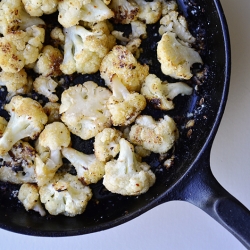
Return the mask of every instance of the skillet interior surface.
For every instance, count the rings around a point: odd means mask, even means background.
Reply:
[[[194,65],[193,72],[201,72],[188,83],[193,86],[195,90],[191,96],[175,97],[175,110],[164,113],[149,106],[143,113],[149,114],[158,119],[168,113],[177,123],[180,133],[180,138],[174,150],[175,157],[173,166],[168,169],[162,165],[164,160],[159,159],[159,155],[153,155],[145,160],[151,165],[157,179],[155,184],[147,193],[137,197],[127,197],[111,194],[105,190],[101,182],[93,185],[94,198],[90,202],[86,210],[82,215],[71,218],[60,216],[51,216],[41,217],[34,212],[26,212],[13,194],[13,190],[17,190],[18,186],[1,183],[0,188],[0,227],[9,230],[20,233],[43,236],[62,236],[84,234],[102,230],[121,224],[137,216],[160,203],[160,197],[168,193],[171,188],[187,171],[213,132],[216,119],[220,116],[220,108],[225,90],[224,84],[226,76],[225,68],[226,62],[226,53],[221,22],[217,7],[217,1],[197,0],[185,0],[179,1],[179,9],[187,18],[190,30],[197,39],[196,48],[200,53],[204,62],[204,66]],[[143,63],[147,63],[151,60],[150,72],[158,75],[163,80],[174,80],[162,75],[156,56],[156,46],[160,36],[155,36],[158,30],[158,25],[149,26],[148,37],[143,43],[144,52],[139,60]],[[84,142],[73,135],[73,143],[77,149],[87,153],[93,153],[92,140]],[[87,80],[94,80],[104,87],[104,85],[98,74],[92,75],[74,76],[74,84],[81,83]],[[195,125],[191,128],[185,127],[189,120],[195,120]],[[5,103],[5,92],[1,92],[1,103]],[[7,116],[5,112],[1,110],[1,115]],[[66,84],[72,82],[67,78]]]

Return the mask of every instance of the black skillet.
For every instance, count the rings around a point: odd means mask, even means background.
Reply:
[[[204,62],[203,66],[196,65],[193,69],[194,73],[202,71],[205,77],[194,77],[189,83],[196,89],[191,97],[176,97],[175,102],[176,107],[174,111],[168,112],[176,121],[179,127],[181,136],[175,148],[175,158],[174,165],[167,170],[158,155],[153,155],[146,160],[150,164],[157,177],[156,183],[147,193],[137,197],[124,197],[108,193],[100,183],[93,186],[94,196],[84,214],[71,218],[60,216],[52,216],[42,217],[32,212],[27,213],[12,195],[12,191],[17,189],[16,185],[0,184],[0,228],[23,234],[41,236],[68,236],[92,233],[113,227],[128,221],[162,203],[173,200],[183,200],[192,203],[206,212],[226,228],[248,248],[250,248],[250,213],[243,205],[222,188],[212,175],[210,168],[210,154],[211,146],[220,122],[225,106],[229,87],[230,69],[230,46],[227,26],[221,6],[218,0],[178,0],[179,8],[189,22],[189,28],[197,39],[196,49],[200,51]],[[149,28],[149,37],[144,43],[144,52],[139,61],[147,63],[149,57],[152,61],[151,72],[156,73],[163,79],[168,79],[161,74],[155,54],[156,48],[156,43],[149,42],[160,38],[153,36],[158,27],[153,26]],[[92,153],[92,140],[85,142],[74,136],[73,141],[76,148],[87,153]],[[91,76],[76,76],[73,83],[80,83],[89,79],[95,80],[103,85],[98,74]],[[149,106],[144,112],[158,118],[164,114]],[[186,128],[185,124],[191,119],[195,120],[195,125],[191,128]],[[0,99],[4,102],[3,92]]]

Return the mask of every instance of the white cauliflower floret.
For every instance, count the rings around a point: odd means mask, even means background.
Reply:
[[[172,11],[170,12],[162,18],[161,17],[160,23],[161,25],[159,29],[159,34],[162,35],[167,32],[172,32],[176,34],[178,38],[179,38],[183,41],[189,43],[194,43],[195,41],[195,39],[190,32],[189,32],[187,23],[185,17],[181,15],[176,11]]]
[[[112,35],[104,33],[103,30],[96,30],[90,31],[81,26],[75,26],[64,29],[65,37],[64,54],[64,58],[60,68],[64,74],[72,74],[76,72],[84,74],[89,74],[94,73],[98,71],[102,60],[105,56],[115,44],[115,39]]]
[[[135,153],[139,156],[142,157],[146,157],[150,155],[151,153],[151,151],[146,149],[143,147],[139,145],[136,145],[134,149],[135,149]]]
[[[27,183],[36,183],[35,163],[35,158],[36,154],[35,149],[27,142],[20,141],[16,142],[7,154],[3,155],[0,156],[0,159],[2,159],[2,161],[0,169],[0,180],[2,181],[14,183],[18,184]]]
[[[177,12],[178,6],[175,0],[168,1],[164,0],[160,1],[162,2],[162,16],[167,15],[169,12],[174,11],[176,10]]]
[[[57,11],[57,8],[59,0],[22,0],[25,10],[32,16],[41,16],[44,14],[51,14]]]
[[[111,96],[111,92],[107,89],[99,86],[95,83],[91,81],[87,81],[82,85],[78,85],[71,87],[63,92],[61,98],[61,104],[59,112],[61,115],[61,119],[68,127],[70,131],[85,140],[89,139],[93,137],[102,130],[107,127],[111,127],[111,115],[107,107],[107,102],[110,96]]]
[[[153,24],[157,22],[160,18],[162,13],[162,5],[161,0],[146,1],[144,0],[135,0],[135,1],[139,6],[139,8],[138,19],[142,20],[146,22],[146,24]]]
[[[131,128],[129,135],[129,139],[133,144],[142,146],[146,149],[151,151],[155,153],[164,153],[168,151],[168,150],[172,148],[179,135],[178,130],[174,121],[171,117],[165,115],[163,119],[156,121],[150,116],[146,115],[141,115],[136,119],[135,124]]]
[[[41,76],[37,77],[33,83],[33,87],[36,92],[43,95],[48,98],[50,102],[57,102],[59,98],[58,97],[55,93],[54,94],[56,88],[58,85],[59,84],[50,77],[48,77],[40,75]]]
[[[41,203],[40,198],[39,191],[37,185],[33,184],[25,183],[26,184],[22,184],[19,190],[18,194],[18,198],[21,202],[26,210],[29,211],[29,210],[33,210],[40,213],[41,216],[45,216],[46,214],[46,213]]]
[[[25,94],[29,93],[32,87],[32,80],[29,76],[28,78],[26,71],[23,69],[16,73],[3,72],[5,71],[0,72],[0,85],[5,86],[6,86],[8,92],[7,99],[7,100],[11,99],[14,95],[21,94]]]
[[[119,79],[126,88],[130,91],[140,91],[142,83],[143,83],[146,77],[149,73],[149,67],[146,65],[141,65],[136,59],[133,55],[125,46],[117,45],[105,56],[101,64],[100,70],[101,76],[105,81],[106,85],[112,90],[112,77],[116,74]]]
[[[105,128],[104,130],[99,133],[95,136],[94,147],[94,152],[97,159],[101,161],[106,162],[114,158],[119,153],[120,149],[119,142],[122,136],[122,132],[117,130],[114,128]]]
[[[37,17],[31,17],[25,10],[21,0],[9,1],[11,0],[2,0],[0,3],[0,33],[4,35],[13,31],[19,30],[24,30],[29,27],[35,25],[43,25],[45,24],[43,20]]]
[[[48,117],[48,122],[46,123],[51,123],[56,121],[60,121],[60,117],[59,112],[60,105],[59,103],[47,102],[44,107],[43,106],[44,111]]]
[[[155,177],[154,173],[150,170],[150,166],[145,162],[141,163],[136,158],[133,147],[129,142],[122,138],[120,141],[120,150],[119,159],[110,161],[105,165],[105,173],[103,181],[103,185],[110,191],[113,193],[117,193],[123,195],[138,195],[147,192],[150,187],[155,183]]]
[[[40,153],[40,157],[36,157],[36,167],[37,181],[39,186],[43,185],[53,178],[56,172],[63,164],[62,159],[62,155],[61,151],[63,147],[68,147],[71,141],[70,133],[65,125],[61,122],[53,122],[53,123],[46,125],[44,129],[39,136],[38,141],[36,147],[37,151]]]
[[[171,32],[167,32],[163,34],[163,35],[157,46],[157,55],[158,59],[161,64],[161,69],[164,74],[176,78],[190,79],[192,76],[191,70],[191,66],[195,63],[202,63],[202,60],[198,52],[191,48],[185,45],[180,43],[176,38],[176,34]]]
[[[93,184],[91,183],[96,183],[100,180],[101,180],[104,174],[105,164],[104,162],[98,160],[94,154],[87,155],[72,148],[63,148],[62,151],[63,156],[68,159],[75,168],[77,173],[77,176],[80,181],[86,185]]]
[[[139,7],[137,3],[133,0],[112,0],[110,5],[109,6],[114,13],[114,20],[116,23],[127,24],[131,23],[131,22],[136,20],[138,15],[139,9]]]
[[[145,96],[145,97],[155,108],[165,110],[170,110],[174,108],[174,104],[172,100],[178,95],[180,94],[185,95],[191,95],[192,93],[192,88],[186,84],[182,82],[170,83],[166,82],[162,82],[160,78],[153,74],[149,74],[146,78],[145,81],[142,86],[141,90],[141,94]]]
[[[50,36],[55,47],[59,47],[59,46],[63,47],[65,42],[65,36],[63,32],[62,28],[58,27],[54,27],[50,33]]]
[[[41,74],[44,76],[53,76],[55,77],[61,75],[62,73],[60,69],[60,66],[63,60],[63,56],[61,52],[58,48],[55,48],[50,45],[46,45],[39,56],[37,61],[34,67],[34,71],[39,74]]]
[[[52,215],[56,215],[61,214],[72,217],[83,213],[85,210],[89,200],[92,198],[92,193],[91,189],[87,186],[85,186],[78,180],[77,176],[75,176],[68,174],[62,175],[56,174],[54,178],[45,185],[41,187],[39,191],[41,202],[44,203],[46,210]]]
[[[128,125],[134,122],[136,118],[146,106],[146,100],[144,96],[136,92],[130,93],[125,86],[124,86],[116,75],[114,75],[112,79],[112,86],[113,94],[109,99],[107,103],[107,106],[111,114],[111,118],[113,126],[121,126]]]
[[[102,0],[63,0],[58,2],[58,8],[59,14],[58,19],[59,23],[66,28],[68,28],[76,25],[80,22],[78,21],[94,22],[98,22],[103,21],[110,18],[114,16],[114,14],[105,4]]]
[[[25,31],[21,30],[14,31],[5,35],[5,36],[0,38],[0,67],[6,72],[15,73],[21,70],[24,66],[32,64],[37,60],[41,49],[42,49],[45,36],[45,29],[34,25],[27,28]]]
[[[32,99],[19,96],[15,96],[11,99],[10,103],[5,105],[5,110],[9,112],[10,116],[11,116],[5,131],[4,132],[2,138],[0,138],[0,154],[3,155],[7,153],[12,147],[16,142],[24,138],[29,137],[32,139],[35,139],[43,129],[48,119],[46,114],[45,114],[41,105],[36,101]]]

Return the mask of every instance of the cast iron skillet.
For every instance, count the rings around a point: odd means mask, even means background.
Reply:
[[[209,159],[211,146],[222,116],[226,102],[229,87],[230,69],[230,46],[227,26],[221,6],[218,0],[178,0],[180,11],[188,18],[190,31],[197,37],[197,48],[201,53],[204,63],[202,67],[196,65],[193,70],[204,72],[204,78],[194,77],[189,83],[196,89],[191,97],[177,97],[175,100],[176,110],[167,113],[175,119],[179,127],[181,136],[175,148],[175,158],[174,165],[167,170],[158,155],[153,155],[146,160],[150,164],[157,177],[156,183],[147,193],[137,197],[127,197],[111,194],[104,189],[101,182],[93,186],[94,196],[85,213],[79,216],[72,218],[61,216],[54,216],[41,217],[34,212],[27,213],[17,201],[11,192],[18,188],[14,185],[0,183],[0,228],[23,234],[41,236],[68,236],[92,233],[113,227],[128,221],[162,203],[173,200],[183,200],[192,203],[206,212],[226,228],[247,247],[250,248],[250,213],[244,206],[220,186],[211,173]],[[161,72],[155,55],[156,43],[149,46],[149,40],[158,38],[153,35],[158,27],[152,26],[149,30],[149,38],[144,43],[144,48],[147,52],[140,58],[141,62],[147,62],[149,57],[152,61],[151,73],[156,73],[163,79],[167,79]],[[82,150],[87,153],[92,153],[92,140],[84,142],[73,136],[73,142],[77,149]],[[81,83],[85,80],[91,79],[103,84],[98,75],[90,76],[76,76],[73,83]],[[149,107],[144,113],[152,115],[156,118],[162,117],[163,113]],[[185,128],[185,124],[191,119],[196,120],[193,128]],[[3,92],[1,96],[2,103],[6,102]],[[7,115],[2,111],[1,115]]]

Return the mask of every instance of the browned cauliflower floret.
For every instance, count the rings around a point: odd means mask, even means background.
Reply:
[[[5,131],[4,132],[2,138],[0,138],[0,154],[3,155],[7,153],[12,147],[16,142],[24,138],[28,137],[32,139],[35,139],[43,129],[48,120],[47,116],[44,112],[42,106],[36,101],[32,99],[19,96],[15,96],[11,99],[10,103],[5,105],[5,110],[9,112],[10,116],[11,116]]]
[[[99,87],[95,82],[89,81],[82,85],[78,85],[71,87],[63,92],[61,98],[61,104],[59,112],[60,112],[62,121],[67,125],[70,131],[85,140],[89,139],[93,137],[105,128],[111,126],[111,115],[107,107],[107,101],[111,95],[111,92],[107,89],[103,87]]]
[[[37,77],[33,83],[33,87],[36,92],[43,95],[48,98],[50,102],[57,102],[59,98],[58,97],[55,93],[54,94],[56,88],[58,85],[59,84],[50,77],[48,77],[40,75],[41,76]]]
[[[62,28],[58,27],[56,27],[50,32],[50,36],[52,40],[52,45],[53,43],[54,47],[63,47],[65,42],[65,36],[63,32]]]
[[[186,45],[180,43],[176,38],[176,34],[171,32],[167,32],[163,34],[163,35],[157,46],[157,55],[158,59],[161,64],[161,69],[164,74],[179,79],[181,78],[186,79],[190,79],[193,75],[191,72],[191,66],[195,63],[202,63],[202,60],[198,52],[191,48]]]
[[[136,118],[146,106],[146,100],[144,96],[136,92],[130,93],[125,86],[124,86],[116,75],[114,75],[112,79],[112,86],[113,94],[109,99],[107,105],[108,108],[111,114],[111,118],[113,126],[123,126],[128,125],[134,122]]]
[[[61,122],[53,122],[53,123],[46,125],[44,129],[41,133],[38,139],[38,142],[36,146],[37,151],[40,153],[40,158],[38,155],[36,158],[36,167],[37,181],[39,186],[43,185],[53,178],[58,168],[62,166],[63,162],[62,161],[62,156],[61,151],[63,147],[68,147],[71,141],[70,133],[65,125]]]
[[[51,14],[57,11],[57,8],[59,0],[22,0],[25,10],[32,16],[41,16],[44,14]]]
[[[55,48],[50,45],[46,45],[39,56],[37,61],[34,67],[34,71],[37,73],[41,74],[44,76],[53,76],[55,77],[61,75],[62,73],[60,69],[60,66],[63,60],[63,56],[61,52],[58,48]]]
[[[117,193],[123,195],[139,195],[148,191],[148,190],[155,182],[155,177],[154,173],[150,170],[150,166],[147,163],[138,161],[135,155],[133,146],[129,142],[122,138],[120,141],[120,153],[118,159],[109,161],[105,166],[105,173],[103,181],[104,186],[113,193]]]
[[[60,121],[60,117],[59,112],[60,104],[55,102],[56,103],[51,102],[47,102],[44,107],[43,106],[44,111],[48,117],[48,123],[51,123],[56,121]]]
[[[75,26],[64,29],[65,37],[64,54],[64,58],[60,68],[64,74],[72,74],[75,72],[86,74],[94,73],[98,71],[100,67],[101,62],[104,57],[110,50],[114,46],[115,42],[115,38],[111,35],[104,32],[101,25],[99,30],[95,27],[92,31],[88,30],[81,26]]]
[[[0,138],[1,138],[6,128],[8,123],[5,118],[0,116]]]
[[[12,98],[14,95],[21,94],[25,94],[29,93],[32,87],[32,79],[28,77],[26,71],[23,69],[16,73],[4,72],[5,71],[0,72],[0,85],[5,86],[6,86],[8,93],[7,98],[8,100]]]
[[[2,0],[0,3],[0,32],[4,35],[13,31],[20,30],[24,30],[29,27],[35,25],[43,25],[45,24],[43,20],[39,18],[35,17],[31,17],[25,10],[23,4],[21,0],[9,1],[11,0]]]
[[[102,0],[61,0],[63,1],[59,1],[58,6],[59,13],[58,20],[60,24],[66,28],[68,28],[76,25],[80,22],[78,21],[95,22],[99,22],[110,18],[113,17],[114,13],[110,10]]]
[[[169,83],[165,81],[166,82],[162,82],[160,78],[153,74],[149,74],[146,78],[145,81],[142,86],[141,90],[141,94],[145,96],[145,97],[155,108],[165,110],[170,110],[174,108],[174,104],[172,100],[178,95],[180,94],[185,95],[191,95],[192,93],[192,88],[186,84],[182,82]]]
[[[75,168],[77,173],[77,176],[80,181],[86,185],[88,185],[92,183],[96,183],[102,178],[104,174],[105,164],[104,162],[98,160],[94,154],[90,154],[88,155],[78,151],[72,148],[63,148],[62,151],[63,156],[68,159]]]
[[[115,73],[119,79],[126,88],[130,91],[140,91],[142,83],[143,83],[146,77],[149,73],[149,67],[146,65],[141,65],[136,59],[133,55],[125,46],[117,45],[105,56],[101,64],[100,70],[101,76],[105,81],[105,82],[110,89],[112,89],[112,78]]]
[[[120,149],[119,142],[122,136],[122,132],[117,130],[114,128],[105,128],[104,130],[99,133],[95,136],[94,148],[94,152],[97,159],[104,162],[108,161],[112,159],[119,153]]]
[[[78,180],[77,176],[75,176],[68,174],[62,175],[56,174],[53,179],[48,182],[48,183],[41,187],[39,191],[41,202],[44,203],[46,209],[50,214],[55,215],[61,214],[72,217],[83,213],[85,210],[89,200],[92,198],[92,193],[91,189],[87,186],[85,186]]]
[[[135,124],[131,128],[129,135],[129,139],[133,144],[142,146],[146,149],[151,151],[155,153],[164,153],[168,151],[168,150],[172,148],[179,135],[178,130],[174,121],[171,117],[165,115],[163,119],[156,121],[150,116],[146,115],[141,115],[136,119]]]
[[[23,183],[19,190],[18,195],[18,199],[20,200],[24,207],[27,211],[32,210],[33,210],[40,213],[41,216],[44,216],[46,213],[41,203],[40,199],[39,190],[37,186],[38,185],[27,183],[24,184]]]

